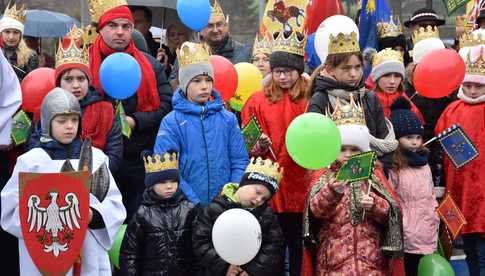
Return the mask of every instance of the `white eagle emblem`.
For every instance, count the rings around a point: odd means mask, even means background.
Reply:
[[[39,206],[41,201],[38,195],[31,195],[28,200],[28,214],[27,223],[29,225],[29,232],[35,231],[38,232],[43,229],[43,235],[39,237],[39,241],[44,244],[43,250],[47,253],[52,252],[56,258],[58,257],[61,251],[63,252],[68,250],[68,242],[62,243],[60,236],[61,231],[65,237],[61,239],[65,241],[70,241],[69,234],[64,230],[74,230],[74,227],[81,229],[78,221],[81,217],[79,207],[79,201],[77,197],[74,193],[67,193],[65,197],[65,201],[67,205],[62,207],[58,206],[57,201],[59,193],[54,191],[49,193],[51,203],[45,208]]]

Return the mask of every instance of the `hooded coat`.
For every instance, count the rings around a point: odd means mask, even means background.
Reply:
[[[248,163],[248,156],[241,132],[235,115],[224,109],[221,97],[218,92],[212,91],[213,99],[201,105],[189,101],[184,95],[182,91],[178,90],[174,94],[172,103],[174,110],[162,120],[155,143],[154,152],[160,154],[172,149],[179,152],[180,186],[191,202],[207,204],[220,193],[221,189],[225,183],[232,182],[239,183]]]

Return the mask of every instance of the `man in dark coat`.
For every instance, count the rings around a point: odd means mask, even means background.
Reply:
[[[102,61],[111,54],[117,52],[127,53],[135,58],[140,65],[142,73],[141,83],[137,91],[133,96],[121,101],[126,114],[126,121],[132,131],[131,138],[124,138],[124,159],[119,172],[115,176],[120,189],[127,212],[127,221],[136,211],[140,203],[144,188],[144,174],[143,163],[139,157],[141,152],[145,149],[153,148],[155,138],[161,119],[172,110],[171,101],[172,93],[161,64],[154,58],[136,48],[132,38],[132,34],[134,26],[134,20],[130,10],[126,5],[115,4],[111,7],[107,7],[102,11],[94,11],[92,16],[97,25],[99,34],[89,51],[90,64],[93,78],[93,85],[104,95],[104,91],[99,81],[99,71]]]
[[[152,35],[153,34],[149,31],[152,23],[152,19],[153,15],[150,9],[144,6],[129,6],[133,14],[134,20],[135,28],[142,33],[148,46],[149,50],[149,54],[153,57],[157,57],[157,52],[160,46],[160,44],[156,42]]]
[[[217,0],[216,0],[212,8],[212,12],[207,27],[201,31],[203,41],[210,45],[213,54],[222,56],[230,60],[234,64],[241,62],[250,62],[251,56],[251,51],[249,47],[235,40],[233,40],[229,33],[229,21],[224,14],[222,9]]]

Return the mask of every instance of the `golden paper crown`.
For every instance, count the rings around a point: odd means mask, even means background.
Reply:
[[[60,39],[59,44],[58,50],[56,56],[56,68],[61,65],[66,64],[83,64],[89,67],[89,61],[88,50],[82,42],[83,34],[83,30],[78,28],[74,25],[71,29],[66,35],[64,39],[70,44],[64,46],[63,39]]]
[[[396,37],[403,34],[402,27],[402,26],[398,17],[397,19],[397,23],[393,20],[393,15],[390,15],[390,17],[389,22],[384,22],[384,21],[377,23],[377,28],[379,36],[379,38],[394,37]]]
[[[305,51],[305,47],[307,39],[305,35],[303,35],[303,39],[301,41],[298,37],[298,32],[292,32],[286,39],[283,31],[280,31],[277,36],[273,39],[272,46],[272,52],[280,51],[294,54],[304,56]],[[275,37],[276,33],[272,36]]]
[[[475,61],[471,60],[471,51],[469,51],[467,55],[466,68],[466,73],[472,75],[480,75],[485,76],[485,62],[483,50],[484,46],[480,46],[480,52],[479,56]]]
[[[178,158],[176,153],[167,153],[163,154],[163,162],[161,157],[158,153],[152,157],[153,156],[148,156],[144,157],[145,172],[148,173],[158,172],[171,169],[176,169],[177,171],[179,167],[178,163]]]
[[[95,41],[98,34],[96,27],[91,25],[86,26],[82,27],[83,33],[82,40],[85,45],[89,45],[94,44]]]
[[[15,2],[11,5],[7,5],[7,6],[4,12],[4,17],[8,17],[16,20],[22,23],[22,25],[25,21],[26,14],[26,10],[25,5],[20,6],[17,10],[17,7]]]
[[[91,15],[91,18],[92,22],[98,23],[101,16],[107,11],[113,8],[120,6],[127,5],[127,4],[126,0],[88,0],[89,4],[89,11]]]
[[[483,36],[479,33],[479,34],[466,33],[466,32],[462,34],[459,40],[459,42],[460,48],[467,47],[472,47],[477,46],[483,44],[485,44],[485,37],[481,37]]]
[[[339,33],[335,36],[331,34],[330,35],[328,54],[335,54],[346,53],[359,52],[360,48],[359,43],[357,37],[357,33],[353,32],[349,33],[351,34],[347,34]]]
[[[421,27],[413,32],[412,36],[412,40],[414,44],[418,43],[420,41],[430,38],[440,38],[439,35],[439,31],[437,27],[428,25],[426,28],[422,27]]]
[[[474,22],[470,21],[468,16],[466,15],[455,16],[455,26],[459,28],[463,28],[465,32],[470,32],[472,31],[474,26]]]
[[[177,50],[177,56],[179,60],[180,67],[181,67],[193,64],[204,63],[209,63],[210,53],[209,47],[205,44],[189,42],[184,42],[179,50]]]
[[[256,159],[252,157],[245,171],[245,173],[250,173],[252,172],[264,175],[275,179],[279,184],[281,180],[283,175],[283,168],[280,168],[279,164],[269,159],[262,159],[261,157],[257,157]]]
[[[391,48],[387,48],[383,50],[382,50],[373,56],[372,61],[372,66],[374,67],[384,62],[389,61],[394,61],[398,62],[403,63],[403,54],[399,51],[394,50]]]
[[[331,116],[332,120],[334,121],[336,125],[354,124],[361,125],[366,125],[364,112],[361,106],[354,101],[352,94],[350,94],[350,104],[342,104],[339,98],[337,98],[336,105],[334,111]]]
[[[272,44],[267,37],[264,36],[261,40],[258,40],[258,35],[256,35],[253,48],[253,57],[255,54],[262,53],[268,55],[270,55],[272,52]]]
[[[225,16],[222,8],[218,1],[219,0],[214,0],[214,5],[212,7],[211,12],[211,16],[220,16],[224,18],[225,21]]]

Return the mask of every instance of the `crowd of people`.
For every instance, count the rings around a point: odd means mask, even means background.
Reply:
[[[63,171],[70,162],[76,168],[86,141],[92,142],[92,173],[102,167],[108,170],[106,196],[102,199],[90,194],[88,229],[83,245],[80,269],[75,267],[69,272],[78,275],[240,275],[417,275],[420,259],[437,251],[440,220],[436,209],[441,196],[434,187],[445,187],[468,222],[460,231],[470,275],[484,275],[485,211],[481,172],[484,162],[482,154],[458,170],[437,143],[424,146],[425,142],[454,124],[459,124],[480,153],[485,134],[485,34],[481,28],[485,19],[485,9],[477,16],[475,27],[457,33],[457,48],[466,63],[465,77],[458,90],[445,97],[434,99],[424,97],[414,88],[413,71],[426,54],[446,47],[439,37],[439,26],[445,23],[432,9],[418,9],[404,25],[413,35],[405,38],[400,22],[392,17],[378,24],[378,50],[360,49],[356,32],[333,34],[328,39],[328,56],[312,71],[305,60],[306,37],[302,33],[284,30],[256,38],[252,49],[234,39],[229,32],[229,21],[218,1],[214,2],[208,24],[194,42],[188,29],[181,25],[168,25],[166,46],[156,42],[149,31],[152,18],[150,10],[143,7],[128,7],[124,1],[93,2],[92,19],[98,35],[90,41],[76,26],[61,40],[55,59],[55,88],[46,95],[36,114],[29,114],[34,123],[28,141],[23,145],[15,145],[11,138],[13,116],[22,106],[20,81],[39,65],[36,52],[28,48],[23,37],[25,10],[9,5],[0,22],[2,54],[0,58],[0,123],[1,245],[8,253],[4,260],[16,275],[42,275],[29,254],[21,229],[19,200],[20,172],[50,173]],[[288,152],[285,135],[292,121],[306,112],[315,112],[330,117],[337,126],[341,139],[341,148],[336,160],[326,168],[311,171],[297,164]],[[243,265],[230,264],[218,255],[212,240],[212,228],[219,215],[231,208],[242,208],[252,213],[261,225],[261,248],[254,259]],[[210,55],[221,55],[232,63],[249,62],[254,64],[264,77],[261,91],[254,91],[240,112],[233,111],[214,88],[214,70],[210,61]],[[103,88],[99,74],[102,61],[113,53],[127,53],[139,63],[143,75],[135,95],[121,101],[111,98]],[[379,158],[369,179],[353,182],[337,180],[337,172],[353,156],[373,150]],[[119,253],[119,268],[114,269],[107,256],[121,224],[128,224]],[[241,129],[252,120],[257,121],[262,133],[255,145],[248,149]],[[125,112],[121,122],[114,109],[120,102]],[[123,134],[123,122],[132,130],[131,138]]]

